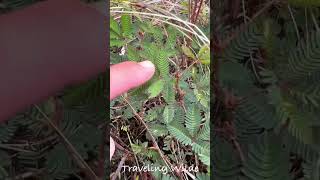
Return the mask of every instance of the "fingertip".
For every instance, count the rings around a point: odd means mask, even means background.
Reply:
[[[150,61],[144,61],[137,63],[144,68],[144,71],[146,79],[148,79],[148,80],[152,77],[155,72],[155,65]]]
[[[154,64],[150,61],[146,60],[146,61],[139,62],[138,64],[145,68],[149,69],[153,69],[154,71],[155,67]]]
[[[130,61],[126,61],[128,62],[122,62],[122,63],[111,66],[110,73],[110,99],[112,99],[121,94],[131,89],[139,86],[151,79],[155,72],[155,65],[150,61],[144,61],[139,63]]]

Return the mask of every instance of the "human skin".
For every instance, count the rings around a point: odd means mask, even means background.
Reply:
[[[108,64],[107,60],[105,36],[107,32],[105,25],[105,17],[94,9],[90,8],[83,4],[78,0],[47,0],[18,11],[0,16],[0,83],[0,122],[5,121],[16,113],[33,104],[41,101],[61,90],[66,86],[76,84],[87,80],[102,72],[104,72]],[[154,72],[154,68],[153,64],[147,61],[142,63],[126,62],[111,66],[110,71],[110,100],[127,91],[142,84],[151,78]],[[113,154],[114,150],[114,144],[112,139],[110,145],[110,158]]]
[[[108,64],[107,60],[105,36],[107,31],[104,25],[105,16],[94,9],[89,7],[77,0],[48,0],[8,14],[0,15],[0,91],[0,121],[5,121],[16,113],[22,111],[28,106],[47,98],[67,86],[79,83],[87,80],[105,71]]]

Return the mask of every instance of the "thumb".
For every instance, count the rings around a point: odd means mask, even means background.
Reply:
[[[112,99],[120,95],[121,94],[126,92],[131,89],[141,85],[150,80],[153,75],[155,71],[155,67],[153,63],[149,61],[144,61],[139,63],[135,62],[128,61],[126,62],[121,63],[111,66],[110,71],[110,99]]]

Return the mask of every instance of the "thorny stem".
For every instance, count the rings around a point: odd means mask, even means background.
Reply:
[[[192,11],[191,16],[191,20],[190,18],[191,23],[194,23],[196,11],[197,9],[198,0],[194,0],[194,5],[191,4],[191,9]]]
[[[199,16],[200,12],[201,9],[203,4],[204,0],[201,0],[200,3],[199,8],[198,6],[198,10],[195,17],[194,22],[195,24]]]

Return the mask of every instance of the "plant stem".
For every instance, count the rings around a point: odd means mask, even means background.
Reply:
[[[38,105],[34,105],[35,107],[42,115],[47,121],[52,128],[54,129],[57,134],[61,139],[62,143],[65,145],[66,149],[70,152],[71,156],[81,169],[83,169],[88,178],[89,177],[91,178],[89,179],[95,180],[99,180],[99,179],[94,172],[81,156],[74,147],[68,140],[60,130],[50,119],[41,109]]]

